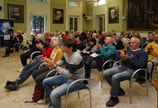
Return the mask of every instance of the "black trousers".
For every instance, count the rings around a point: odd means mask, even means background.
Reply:
[[[30,56],[32,52],[33,51],[27,51],[27,52],[20,55],[21,62],[24,67],[27,63],[27,60]]]
[[[43,81],[46,77],[46,76],[50,71],[47,67],[43,67],[43,68],[36,70],[32,73],[32,77],[33,77],[35,81],[37,86],[38,86],[41,93],[42,98],[44,98],[44,92]],[[48,77],[54,76],[55,74],[55,72],[51,73]]]

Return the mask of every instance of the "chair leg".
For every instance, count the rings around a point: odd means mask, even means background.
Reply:
[[[78,99],[80,99],[80,94],[78,89],[77,93],[78,91]]]
[[[47,102],[47,99],[46,92],[44,92],[44,104],[48,103]]]
[[[67,99],[68,95],[66,93],[65,98],[65,108],[67,108]]]
[[[92,99],[91,92],[90,83],[88,83],[89,89],[89,98],[90,104],[90,108],[92,108]]]
[[[132,104],[132,91],[133,93],[132,88],[132,80],[129,81],[130,89],[130,104]]]
[[[102,87],[102,79],[103,81],[102,76],[102,71],[99,72],[99,77],[101,85],[101,89]]]

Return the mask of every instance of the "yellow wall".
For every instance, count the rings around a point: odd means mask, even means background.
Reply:
[[[51,12],[50,15],[50,19],[52,19],[52,21],[50,21],[51,26],[51,30],[49,31],[55,31],[57,29],[60,31],[65,31],[66,29],[66,0],[51,0],[50,5],[51,5],[50,12]],[[53,8],[64,9],[64,24],[53,24]]]
[[[32,27],[31,23],[32,19],[31,20],[32,16],[42,16],[46,17],[45,23],[46,23],[45,29],[44,31],[50,32],[51,28],[50,27],[51,23],[50,14],[51,9],[50,11],[50,0],[45,0],[47,1],[43,3],[39,2],[34,2],[31,0],[26,0],[27,2],[27,17],[26,15],[27,21],[27,33],[25,34],[28,40],[30,38],[31,28]]]
[[[0,12],[0,19],[3,19],[4,17],[4,1],[2,0],[0,0],[0,5],[2,8],[2,10]]]
[[[26,32],[27,30],[27,25],[26,12],[27,14],[26,9],[27,11],[26,6],[26,0],[4,0],[4,18],[7,19],[8,19],[8,4],[10,4],[23,5],[24,7],[24,23],[14,23],[14,32],[18,31],[16,30],[22,30],[20,31]]]
[[[83,1],[83,6],[82,9],[84,14],[85,12],[86,16],[91,16],[92,18],[92,20],[84,20],[83,18],[83,29],[86,30],[93,30],[94,29],[93,24],[93,4],[87,4],[87,2],[83,0],[84,2]]]
[[[109,24],[108,21],[108,10],[107,12],[106,19],[105,17],[107,24],[107,31],[116,30],[114,31],[119,32],[123,30],[123,26],[122,15],[122,9],[123,11],[122,6],[122,2],[123,4],[122,0],[107,0],[107,10],[111,7],[118,6],[119,8],[119,23],[115,23]]]

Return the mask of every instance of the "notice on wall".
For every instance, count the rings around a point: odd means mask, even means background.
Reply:
[[[6,35],[4,35],[4,40],[10,40],[10,35],[8,34]]]

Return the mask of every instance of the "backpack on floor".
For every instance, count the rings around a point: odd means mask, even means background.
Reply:
[[[36,102],[41,99],[42,96],[40,91],[37,85],[35,85],[32,99],[31,101],[25,101],[25,103],[29,103]]]
[[[33,102],[36,102],[41,99],[42,95],[41,97],[41,93],[37,85],[35,85],[34,90],[33,97],[32,98]]]

